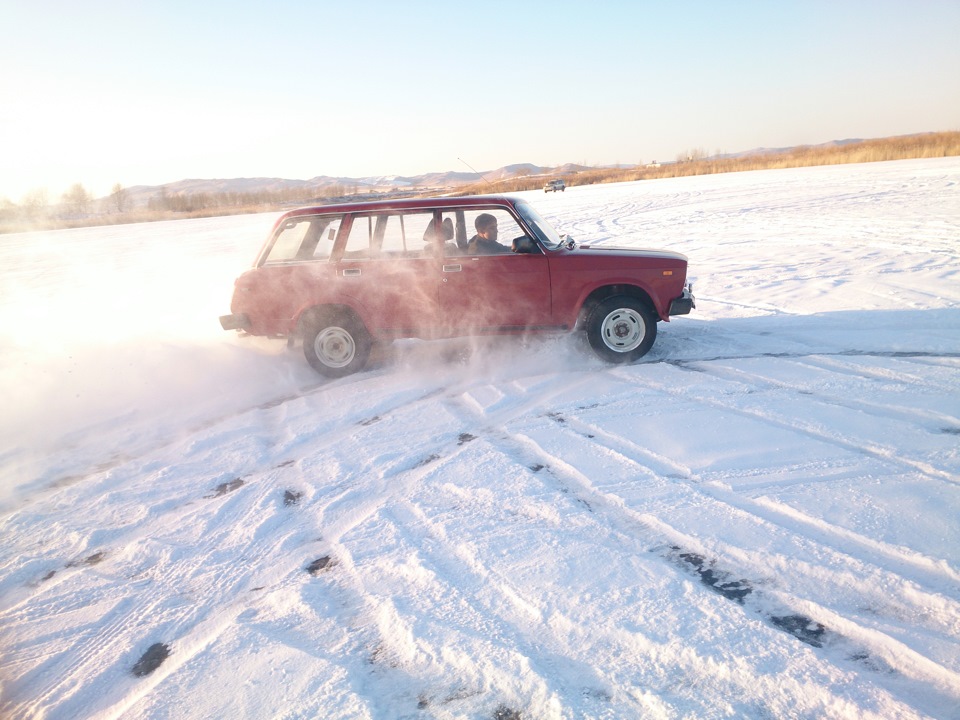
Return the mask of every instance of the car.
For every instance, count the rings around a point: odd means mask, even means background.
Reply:
[[[229,314],[219,317],[222,328],[257,336],[286,338],[292,345],[301,340],[305,358],[320,374],[338,378],[363,369],[374,343],[400,338],[448,338],[482,334],[515,334],[584,331],[589,344],[600,357],[612,363],[632,362],[647,353],[655,341],[658,322],[689,313],[696,306],[691,284],[687,282],[688,257],[676,252],[592,247],[559,234],[526,200],[511,196],[476,196],[372,201],[299,208],[280,215],[251,268],[236,279]]]
[[[545,185],[543,189],[545,193],[552,191],[565,191],[566,186],[564,181],[561,179],[549,180]]]

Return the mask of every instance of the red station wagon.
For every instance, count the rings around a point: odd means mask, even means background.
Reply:
[[[614,363],[629,362],[646,354],[655,340],[658,321],[688,313],[696,304],[687,280],[687,257],[675,252],[588,247],[558,234],[526,201],[510,197],[481,196],[380,201],[301,208],[285,213],[277,221],[253,268],[236,279],[230,314],[219,318],[223,328],[261,336],[302,338],[305,358],[318,372],[335,378],[363,369],[374,342],[404,337],[443,338],[480,334],[512,334],[584,330],[591,346],[601,358]]]

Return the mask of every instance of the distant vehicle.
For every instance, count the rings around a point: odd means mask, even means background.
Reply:
[[[582,328],[597,355],[612,363],[630,362],[646,354],[656,339],[658,321],[689,313],[696,303],[686,280],[688,259],[678,252],[586,247],[558,234],[528,203],[514,197],[487,196],[393,200],[302,208],[285,213],[277,221],[252,268],[236,279],[230,313],[219,318],[223,328],[260,336],[302,339],[305,358],[319,373],[336,378],[363,369],[373,343],[402,337],[441,338],[480,334],[510,334],[560,332]],[[491,219],[496,220],[492,241],[478,255],[480,231],[490,234]]]
[[[555,179],[547,182],[544,186],[544,192],[557,191],[565,191],[565,182],[561,179]]]

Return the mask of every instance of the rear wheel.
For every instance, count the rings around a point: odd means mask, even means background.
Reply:
[[[607,299],[598,304],[591,313],[587,321],[586,332],[589,343],[597,355],[608,362],[617,363],[626,363],[638,359],[647,353],[655,341],[657,330],[656,318],[647,305],[635,298],[627,296],[616,296]]]
[[[369,356],[372,344],[370,336],[361,322],[351,314],[342,314],[336,315],[321,313],[315,315],[304,322],[303,331],[303,347],[305,358],[316,371],[328,377],[342,377],[361,370],[365,365]]]

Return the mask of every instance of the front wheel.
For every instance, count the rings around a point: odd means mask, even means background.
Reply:
[[[372,340],[361,322],[355,318],[348,316],[333,317],[320,315],[311,319],[304,324],[303,347],[305,358],[316,371],[328,377],[342,377],[361,370],[366,364],[372,345]]]
[[[648,306],[635,298],[624,296],[616,296],[607,299],[598,304],[591,313],[587,321],[586,332],[589,343],[597,355],[608,362],[617,363],[631,362],[645,355],[651,348],[656,338],[657,330],[656,318]]]

